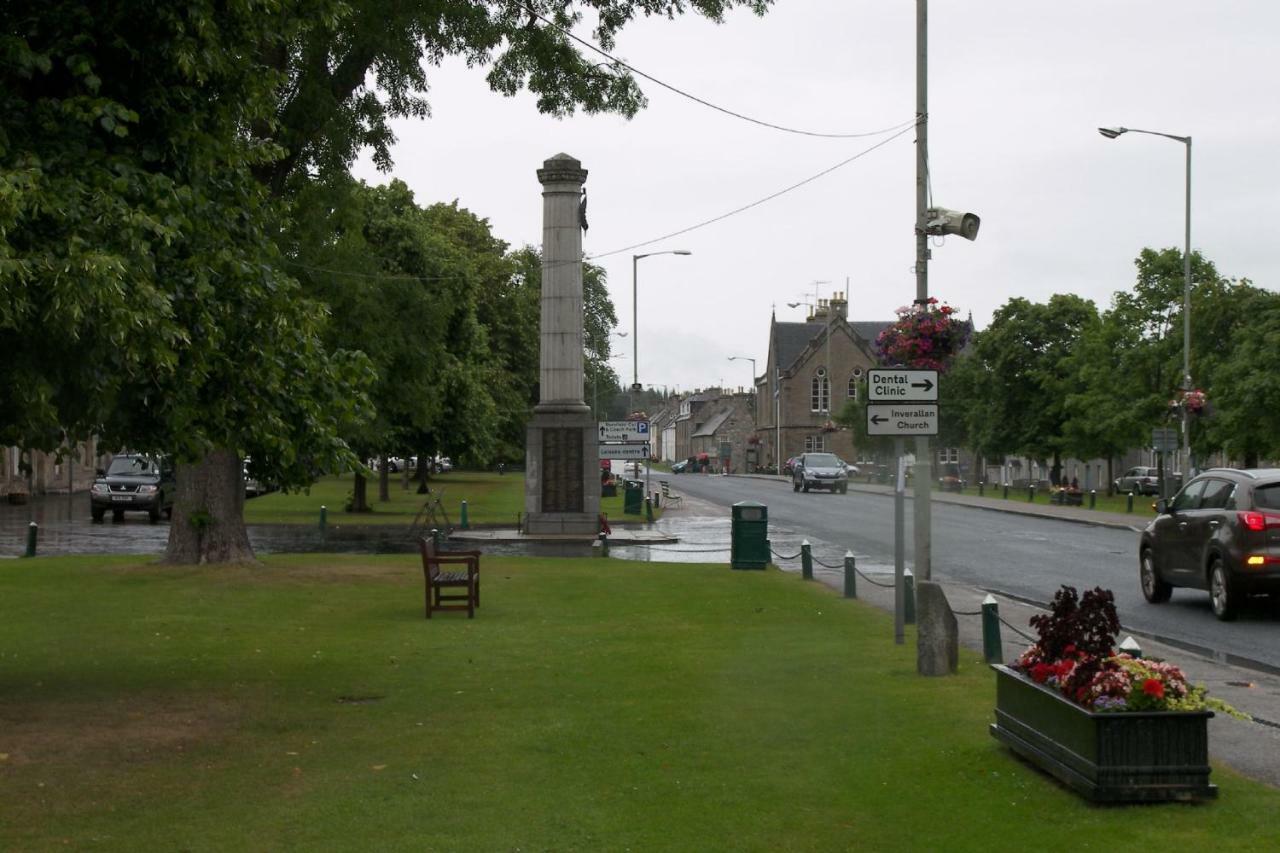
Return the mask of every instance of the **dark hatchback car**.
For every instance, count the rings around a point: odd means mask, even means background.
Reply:
[[[172,465],[168,460],[141,454],[121,454],[114,457],[106,471],[101,473],[91,488],[91,511],[94,522],[101,522],[109,510],[115,521],[122,521],[126,511],[146,512],[152,522],[158,521],[162,513],[167,516],[171,515],[173,497],[176,487]]]
[[[1245,597],[1257,593],[1280,594],[1280,469],[1210,469],[1193,478],[1172,500],[1157,502],[1157,516],[1142,533],[1140,544],[1140,579],[1143,595],[1151,603],[1168,601],[1174,586],[1208,590],[1214,614],[1223,621],[1234,620]]]

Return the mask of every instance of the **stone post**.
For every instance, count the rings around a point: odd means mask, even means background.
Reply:
[[[600,493],[596,427],[589,408],[583,400],[583,320],[581,195],[587,172],[577,160],[565,153],[547,160],[536,173],[543,188],[543,240],[540,327],[540,397],[527,430],[525,508],[525,532],[531,534],[571,534],[594,540],[598,529]]]

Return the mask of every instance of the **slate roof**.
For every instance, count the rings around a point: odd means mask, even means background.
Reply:
[[[775,326],[775,342],[778,366],[783,370],[788,370],[812,340],[824,331],[825,323],[811,323],[777,322]]]
[[[693,433],[692,437],[701,437],[714,436],[717,431],[733,413],[732,406],[720,412],[714,416],[701,427]]]
[[[782,370],[789,370],[797,359],[809,344],[823,333],[826,327],[825,322],[800,323],[788,322],[776,322],[775,327],[775,336],[778,364]],[[891,325],[895,321],[846,321],[856,335],[864,341],[873,354],[875,341],[880,332]]]

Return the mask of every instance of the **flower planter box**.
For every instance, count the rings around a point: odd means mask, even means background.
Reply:
[[[1054,776],[1089,799],[1103,802],[1192,801],[1216,798],[1217,787],[1209,783],[1207,723],[1213,711],[1159,712],[1092,712],[1004,665],[993,665],[997,678],[996,722],[989,728],[992,735],[1031,763]]]

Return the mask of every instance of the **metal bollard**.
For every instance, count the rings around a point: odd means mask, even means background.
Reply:
[[[906,569],[904,575],[904,624],[916,624],[915,604],[914,576],[910,569]]]
[[[465,499],[461,501],[460,518],[460,528],[464,530],[469,529],[468,508],[468,503]]]
[[[1126,512],[1132,513],[1133,509],[1134,499],[1134,493],[1130,491],[1127,495],[1127,505]]]
[[[1097,495],[1096,490],[1090,490],[1089,507],[1091,509],[1096,509],[1096,499]]]
[[[441,545],[441,534],[438,528],[433,528],[431,531],[431,540],[438,551]]]
[[[987,663],[999,663],[1002,658],[1002,646],[1000,634],[1000,626],[998,610],[998,605],[993,596],[989,594],[982,602],[982,624],[984,659]]]
[[[38,532],[38,524],[35,522],[30,522],[27,531],[25,558],[31,558],[36,556]]]
[[[805,539],[801,546],[802,570],[802,578],[805,580],[813,580],[813,568],[810,543]]]
[[[1142,651],[1140,646],[1134,638],[1130,635],[1125,638],[1118,646],[1118,650],[1123,653],[1129,654],[1133,658],[1142,658]]]
[[[322,534],[326,531],[327,525],[327,507],[323,504],[320,508],[319,525],[319,529]]]
[[[847,551],[844,557],[844,597],[857,599],[857,594],[856,563],[855,558],[851,551]]]
[[[645,501],[645,506],[646,522],[652,524],[654,520],[653,502],[650,497],[646,496]]]
[[[985,482],[980,480],[978,483],[978,496],[981,497],[984,495],[984,490]]]
[[[609,543],[607,534],[602,531],[598,535],[601,547],[600,555],[603,557],[609,557]]]
[[[1035,494],[1035,485],[1033,484],[1028,486],[1028,502],[1034,502]]]
[[[1009,494],[1009,484],[1004,482],[1003,487],[1003,498],[1008,500]]]

